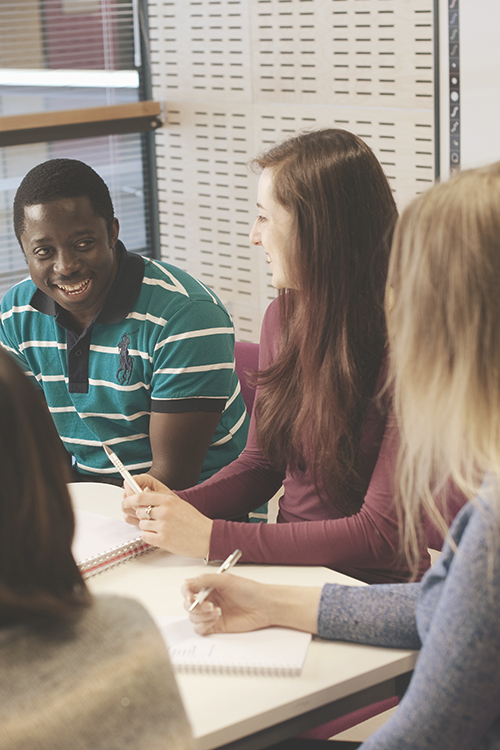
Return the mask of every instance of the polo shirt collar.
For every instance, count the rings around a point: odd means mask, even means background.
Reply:
[[[139,294],[144,274],[145,263],[142,256],[128,252],[122,242],[118,240],[116,244],[116,248],[119,255],[119,264],[117,274],[103,306],[92,323],[109,324],[119,322],[128,314],[133,307]],[[67,328],[65,317],[65,310],[50,297],[41,290],[37,288],[31,299],[30,304],[41,313],[55,317],[56,321]]]

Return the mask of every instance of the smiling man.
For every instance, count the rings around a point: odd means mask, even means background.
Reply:
[[[132,474],[147,471],[174,489],[182,489],[203,480],[237,457],[245,445],[248,422],[234,366],[234,330],[229,316],[218,297],[191,276],[174,266],[127,252],[119,237],[119,227],[107,186],[95,171],[81,161],[57,158],[38,165],[23,180],[14,199],[14,228],[32,277],[18,284],[5,295],[1,307],[0,340],[43,392],[64,446],[75,459],[75,479],[122,482],[101,446],[107,441]]]

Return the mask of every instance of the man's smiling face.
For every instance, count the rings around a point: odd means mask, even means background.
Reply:
[[[118,221],[114,219],[110,234],[103,217],[96,215],[87,197],[66,198],[43,204],[24,206],[25,220],[21,241],[32,279],[36,286],[71,314],[77,330],[83,331],[102,307],[113,283],[118,267],[118,260],[115,247],[119,229]]]

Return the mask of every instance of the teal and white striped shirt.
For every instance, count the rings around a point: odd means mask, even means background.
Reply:
[[[222,411],[221,418],[206,456],[200,479],[202,481],[236,458],[246,443],[248,421],[234,365],[234,329],[229,315],[216,295],[184,271],[166,263],[130,254],[119,241],[120,264],[116,278],[105,304],[91,325],[79,336],[71,328],[65,311],[27,279],[13,287],[2,299],[0,340],[44,393],[58,431],[67,449],[75,458],[78,472],[103,478],[119,476],[102,449],[102,442],[108,442],[131,473],[148,471],[152,462],[149,435],[150,412]]]

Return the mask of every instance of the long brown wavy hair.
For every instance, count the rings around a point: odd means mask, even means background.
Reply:
[[[280,294],[282,337],[279,356],[272,366],[257,376],[260,391],[256,406],[257,441],[269,460],[276,468],[309,469],[321,498],[336,497],[335,506],[347,516],[360,510],[366,489],[359,472],[359,448],[367,410],[372,398],[386,347],[386,331],[383,302],[390,244],[397,211],[390,187],[381,166],[369,147],[352,133],[336,128],[301,134],[273,147],[253,161],[254,168],[272,170],[273,198],[290,213],[296,229],[296,239],[287,258],[291,277],[300,280],[300,291],[288,290]]]
[[[74,516],[67,486],[69,472],[63,447],[42,397],[6,351],[0,350],[0,625],[37,619],[61,618],[71,614],[91,600],[71,551],[74,529]]]

